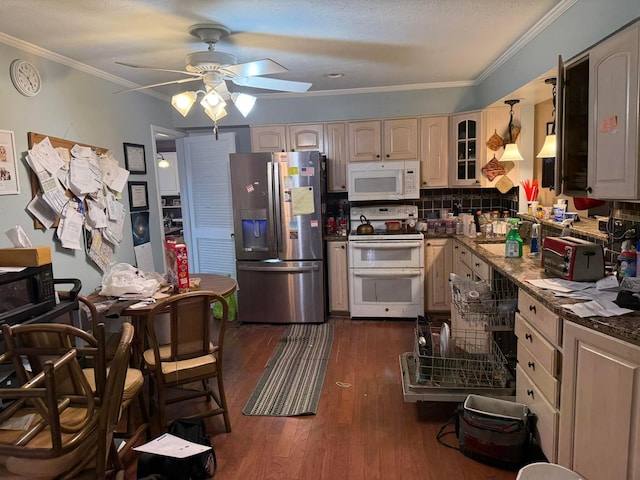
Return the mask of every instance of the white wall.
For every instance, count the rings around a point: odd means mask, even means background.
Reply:
[[[11,243],[2,232],[14,225],[22,225],[34,245],[47,245],[52,247],[54,276],[58,278],[79,278],[83,284],[83,293],[89,293],[101,284],[102,273],[83,252],[63,249],[55,238],[55,230],[36,230],[31,217],[25,210],[32,197],[28,172],[24,159],[28,147],[27,132],[34,132],[111,149],[116,160],[124,167],[123,141],[145,145],[148,175],[136,175],[132,180],[147,181],[151,212],[151,234],[156,268],[162,265],[162,249],[157,200],[157,194],[150,128],[151,123],[172,128],[171,107],[165,102],[143,94],[112,95],[120,86],[0,43],[0,64],[4,73],[0,77],[0,130],[14,131],[19,167],[20,195],[0,195],[0,247],[10,247]],[[10,62],[17,58],[29,60],[37,66],[42,76],[43,84],[41,92],[34,98],[24,97],[15,90],[8,75]],[[116,261],[135,264],[129,216],[124,227],[124,238],[113,257]],[[125,190],[123,201],[128,210],[128,195]]]

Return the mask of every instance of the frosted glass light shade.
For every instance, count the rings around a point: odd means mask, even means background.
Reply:
[[[209,107],[204,110],[205,114],[215,122],[226,116],[227,114],[225,107],[226,103],[223,102],[214,107]]]
[[[246,118],[254,106],[256,101],[256,97],[250,95],[244,94],[233,93],[231,96],[233,102],[242,115]]]
[[[172,106],[185,117],[186,117],[197,98],[197,93],[188,91],[173,96],[171,102]]]
[[[168,168],[170,165],[168,161],[163,157],[162,157],[160,161],[158,163],[158,167],[161,168]]]
[[[510,143],[505,146],[505,149],[500,161],[522,161],[524,160],[520,153],[516,144],[514,143]]]
[[[203,98],[200,103],[204,109],[211,107],[215,107],[222,103],[223,108],[227,104],[218,93],[212,88]]]
[[[545,141],[541,150],[536,156],[538,158],[556,158],[556,135],[552,134],[545,137]]]

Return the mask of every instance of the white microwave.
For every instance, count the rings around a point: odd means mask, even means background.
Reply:
[[[418,199],[420,195],[419,183],[420,179],[420,161],[379,161],[377,162],[354,162],[348,164],[348,201],[357,201],[394,200],[411,199]]]

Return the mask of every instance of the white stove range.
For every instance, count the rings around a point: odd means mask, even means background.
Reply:
[[[380,317],[413,318],[424,314],[424,238],[421,232],[407,231],[387,231],[385,222],[398,221],[405,225],[416,223],[418,218],[418,207],[413,205],[379,205],[351,208],[350,216],[351,232],[348,238],[350,312],[352,317]],[[357,227],[361,223],[361,214],[374,226],[374,234],[360,235],[356,233]]]

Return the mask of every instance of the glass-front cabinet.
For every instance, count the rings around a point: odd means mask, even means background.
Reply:
[[[481,152],[479,135],[482,130],[481,125],[481,112],[477,111],[450,116],[450,152],[451,156],[450,161],[450,186],[468,186],[479,185],[478,175],[481,167]]]

